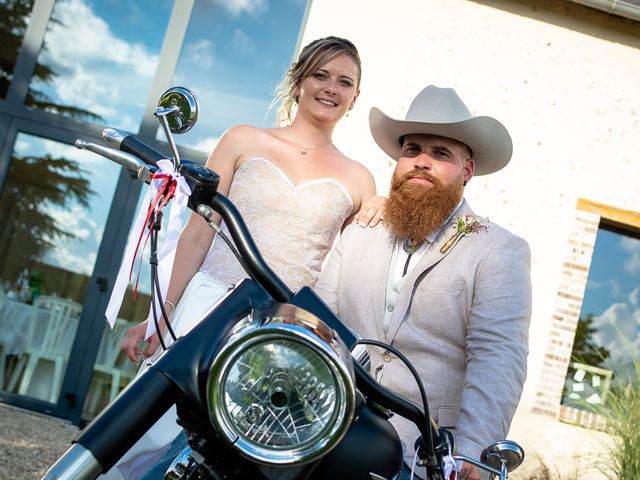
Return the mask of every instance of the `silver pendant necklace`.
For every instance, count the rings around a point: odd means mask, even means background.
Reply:
[[[334,144],[331,140],[329,143],[315,147],[306,147],[302,145],[291,131],[290,129],[289,131],[291,137],[298,146],[300,149],[300,153],[304,155],[306,155],[308,151],[319,150],[330,146]],[[286,127],[289,128],[289,126]]]
[[[417,252],[417,251],[421,246],[424,242],[424,240],[417,242],[410,239],[405,239],[403,243],[403,248],[404,252],[408,254],[403,270],[402,276],[404,277],[407,274],[411,259],[413,254]]]
[[[424,240],[420,241],[415,241],[411,239],[406,239],[403,243],[403,248],[404,252],[410,255],[414,254],[421,246],[423,244]]]

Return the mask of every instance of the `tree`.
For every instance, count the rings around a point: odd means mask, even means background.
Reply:
[[[28,19],[33,7],[33,0],[0,0],[0,98],[5,98],[12,80],[14,70],[28,23]],[[65,115],[78,120],[84,120],[102,122],[103,118],[95,113],[69,105],[57,105],[50,96],[36,89],[33,85],[50,85],[57,75],[51,67],[38,62],[35,66],[32,79],[25,100],[25,105],[32,106],[44,110]],[[61,25],[63,24],[52,15],[49,21],[49,27],[54,24]],[[40,51],[44,51],[48,48],[44,41]]]
[[[89,197],[95,193],[90,187],[90,180],[83,177],[84,171],[76,161],[63,158],[54,158],[47,155],[43,157],[12,157],[5,187],[0,195],[0,216],[3,220],[0,229],[0,252],[4,253],[4,278],[12,278],[18,269],[40,259],[60,238],[73,239],[75,235],[57,222],[46,209],[51,206],[68,207],[75,201],[84,207],[89,207]],[[6,268],[11,268],[11,272],[7,272]]]
[[[576,331],[572,354],[572,358],[575,358],[578,362],[594,366],[602,366],[603,362],[610,356],[609,350],[604,347],[596,345],[592,338],[593,333],[597,332],[597,328],[593,326],[595,319],[593,314],[587,314],[587,316],[579,320]]]
[[[17,60],[18,54],[27,26],[27,20],[33,6],[33,0],[5,0],[0,2],[0,97],[5,98],[13,75],[13,71]]]

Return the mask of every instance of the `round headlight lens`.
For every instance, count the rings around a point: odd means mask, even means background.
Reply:
[[[350,372],[333,352],[303,335],[287,326],[280,330],[251,335],[232,344],[214,366],[209,383],[209,390],[212,419],[218,429],[244,454],[250,458],[268,464],[289,464],[309,461],[324,453],[345,434],[353,414],[355,395]]]
[[[313,441],[331,425],[336,414],[336,390],[335,379],[326,362],[317,353],[301,343],[285,340],[279,340],[272,342],[259,344],[239,354],[223,381],[222,388],[224,392],[224,415],[238,435],[256,443],[276,449],[286,449]]]

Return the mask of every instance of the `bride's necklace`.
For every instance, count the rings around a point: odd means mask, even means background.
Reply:
[[[411,255],[415,253],[421,246],[423,244],[424,240],[420,241],[415,241],[411,239],[406,239],[403,243],[403,249],[407,254]]]
[[[334,143],[331,141],[328,143],[319,146],[313,147],[306,147],[300,143],[290,129],[289,128],[289,132],[291,137],[298,146],[300,149],[300,153],[304,155],[306,155],[308,151],[319,150],[330,146]]]

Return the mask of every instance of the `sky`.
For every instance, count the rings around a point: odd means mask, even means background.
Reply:
[[[269,111],[273,91],[292,60],[307,0],[196,0],[172,85],[189,87],[197,96],[201,107],[198,123],[190,132],[176,139],[177,143],[199,148],[208,154],[226,128],[241,123],[266,126],[274,124]],[[50,23],[45,39],[46,50],[40,52],[38,62],[52,67],[57,75],[49,85],[33,82],[31,87],[50,96],[56,104],[75,106],[103,116],[105,125],[137,133],[159,59],[161,46],[174,2],[169,0],[57,0],[52,14],[61,24]],[[20,133],[14,149],[19,156],[51,154],[76,159],[88,173],[92,189],[98,193],[91,198],[89,210],[73,205],[65,209],[47,206],[50,214],[79,237],[75,240],[58,242],[45,258],[45,262],[84,274],[91,274],[104,229],[120,167],[96,155],[70,146]],[[141,291],[149,291],[143,271]]]
[[[582,319],[591,313],[595,316],[594,325],[598,330],[592,338],[598,345],[606,347],[611,353],[611,365],[618,365],[627,363],[634,358],[640,361],[640,239],[599,228],[580,316]]]
[[[208,153],[223,131],[239,122],[265,127],[273,124],[273,116],[267,114],[274,90],[293,57],[307,0],[196,0],[172,84],[184,86],[195,92],[201,107],[198,125],[188,134],[178,139],[177,143],[199,148]],[[170,0],[141,0],[134,2],[122,0],[58,0],[54,8],[54,15],[62,24],[51,24],[45,38],[46,49],[40,53],[39,62],[51,66],[58,75],[50,85],[32,83],[32,87],[51,95],[55,103],[74,105],[101,115],[106,124],[133,132],[138,131],[147,97],[158,63],[162,42],[173,4]]]

